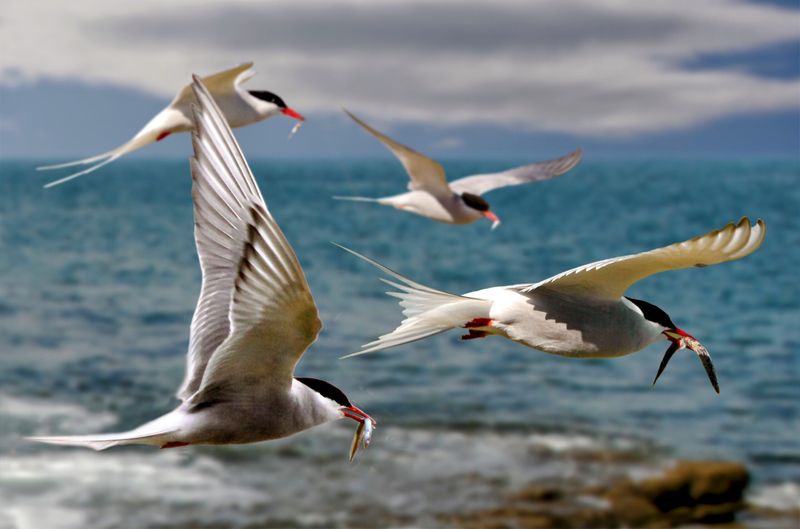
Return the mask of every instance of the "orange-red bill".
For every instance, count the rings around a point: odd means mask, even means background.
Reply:
[[[492,227],[491,229],[495,229],[501,222],[499,218],[492,211],[488,210],[481,212],[482,215],[489,220],[493,222]]]
[[[300,113],[289,107],[287,107],[280,110],[283,114],[300,121],[305,121],[305,118]]]

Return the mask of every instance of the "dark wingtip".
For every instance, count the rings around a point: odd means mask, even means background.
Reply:
[[[657,381],[665,369],[675,352],[679,349],[679,345],[676,342],[672,342],[670,346],[666,351],[663,357],[661,362],[657,373],[654,379],[652,384],[655,385]]]

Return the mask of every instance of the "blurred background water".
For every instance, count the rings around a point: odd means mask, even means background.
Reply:
[[[198,447],[164,451],[135,447],[99,453],[27,443],[21,436],[118,430],[133,427],[174,407],[173,394],[182,378],[189,324],[201,281],[193,241],[188,163],[129,160],[50,191],[40,188],[53,175],[33,173],[34,161],[0,161],[0,527],[359,527],[440,526],[440,515],[487,506],[527,482],[571,479],[589,483],[616,472],[642,476],[678,458],[723,458],[744,461],[755,474],[750,499],[775,506],[800,502],[800,309],[797,268],[800,251],[800,164],[796,161],[587,161],[564,177],[541,184],[498,190],[487,197],[504,224],[491,233],[488,221],[452,227],[376,205],[332,201],[332,195],[382,196],[403,191],[407,177],[393,160],[255,161],[252,165],[269,207],[301,259],[326,328],[298,366],[298,374],[331,380],[380,421],[371,448],[349,466],[346,458],[353,426],[342,421],[285,440],[242,447]],[[401,312],[372,268],[328,243],[334,241],[358,250],[423,283],[457,293],[494,285],[536,281],[586,262],[650,249],[705,233],[744,216],[765,218],[769,230],[761,250],[739,262],[656,275],[634,286],[628,294],[655,303],[710,349],[723,391],[716,396],[694,354],[679,353],[655,387],[650,386],[667,342],[617,360],[574,360],[551,356],[498,338],[460,343],[457,331],[396,349],[349,360],[337,359],[399,323]],[[451,177],[504,168],[531,160],[463,160],[444,164]]]

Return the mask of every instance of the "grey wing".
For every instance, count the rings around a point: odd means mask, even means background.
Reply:
[[[582,151],[578,148],[576,151],[557,159],[521,166],[502,172],[468,176],[451,182],[450,186],[453,191],[460,194],[466,192],[473,194],[480,195],[497,188],[522,184],[550,179],[562,175],[576,166],[582,158]]]
[[[359,125],[383,143],[398,159],[404,167],[410,179],[408,186],[410,190],[420,190],[429,192],[435,195],[448,197],[452,195],[452,191],[448,185],[444,170],[440,163],[396,141],[372,127],[344,108],[345,113]]]
[[[207,389],[214,395],[223,388],[238,394],[248,385],[282,387],[291,386],[295,366],[304,352],[316,339],[321,328],[317,309],[301,268],[291,247],[266,209],[255,205],[251,210],[251,221],[248,227],[248,241],[245,246],[234,287],[230,313],[231,331],[227,339],[218,347],[209,360],[199,389],[192,401],[202,402]]]
[[[233,323],[232,302],[237,283],[242,281],[243,270],[254,258],[252,254],[246,254],[246,248],[255,248],[263,240],[277,247],[283,259],[289,261],[294,279],[299,274],[306,289],[305,280],[292,250],[269,213],[247,163],[226,122],[207,90],[196,79],[194,84],[200,106],[195,113],[196,124],[192,133],[194,156],[191,160],[196,244],[203,277],[200,297],[192,320],[186,376],[176,396],[184,401],[199,389],[210,359],[231,334]],[[285,273],[283,267],[277,272],[266,271],[279,275]],[[314,316],[316,310],[311,299]]]

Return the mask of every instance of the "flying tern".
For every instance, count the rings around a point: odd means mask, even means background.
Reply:
[[[236,67],[204,77],[202,81],[214,98],[230,126],[235,128],[250,125],[280,113],[303,122],[305,118],[295,110],[287,106],[283,99],[271,92],[258,90],[246,91],[241,86],[255,74],[252,62],[247,62]],[[156,142],[160,141],[174,133],[190,131],[193,126],[191,107],[197,101],[189,83],[181,89],[171,103],[148,122],[132,139],[116,148],[101,154],[80,160],[52,165],[37,167],[37,170],[51,170],[82,165],[95,164],[90,167],[47,184],[46,188],[58,185],[78,177],[92,172],[124,155]]]
[[[613,258],[577,267],[536,283],[494,287],[458,295],[442,292],[415,282],[352,250],[344,249],[369,262],[397,281],[382,280],[399,291],[388,294],[399,299],[405,318],[395,330],[363,346],[361,350],[347,356],[354,356],[401,345],[456,328],[466,329],[464,340],[478,339],[493,335],[498,335],[547,353],[578,358],[618,357],[636,352],[664,338],[670,342],[655,378],[654,384],[675,352],[686,347],[698,355],[716,392],[720,392],[710,354],[695,338],[677,326],[665,311],[649,302],[624,296],[626,290],[641,279],[660,272],[691,267],[702,267],[743,258],[756,250],[765,238],[766,225],[760,218],[753,226],[746,217],[737,222],[689,240],[642,253]]]
[[[454,224],[468,224],[482,217],[492,221],[492,230],[500,224],[500,220],[482,195],[494,189],[551,179],[567,172],[579,163],[583,152],[579,149],[561,158],[517,167],[498,173],[480,174],[464,177],[448,183],[443,167],[440,163],[392,139],[370,126],[348,111],[344,110],[354,121],[384,144],[401,162],[410,178],[409,192],[380,198],[335,196],[334,199],[377,203],[426,217],[440,222]]]
[[[219,107],[196,75],[192,86],[199,105],[194,111],[195,126],[192,131],[194,156],[191,160],[196,245],[203,275],[202,288],[191,326],[186,376],[176,396],[183,401],[176,409],[129,432],[61,437],[34,437],[30,439],[52,444],[81,446],[102,450],[116,445],[145,444],[167,448],[199,444],[241,444],[281,438],[345,416],[360,423],[351,450],[351,459],[360,444],[367,445],[376,422],[369,415],[351,403],[347,396],[331,383],[319,379],[294,376],[294,368],[304,351],[315,341],[321,328],[318,312],[297,257],[269,211],[245,159]]]

